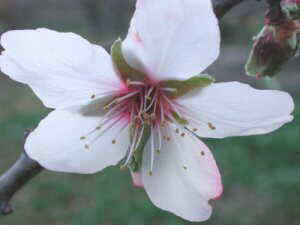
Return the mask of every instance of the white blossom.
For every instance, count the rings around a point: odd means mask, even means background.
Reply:
[[[109,166],[118,164],[122,160],[122,164],[130,168],[136,185],[143,186],[152,202],[158,207],[169,211],[190,221],[203,221],[209,218],[212,210],[208,200],[218,198],[222,193],[222,183],[220,174],[212,154],[208,148],[198,137],[222,138],[232,136],[264,134],[277,129],[294,118],[291,114],[294,107],[292,98],[285,92],[269,90],[256,90],[248,85],[237,82],[214,83],[178,96],[179,89],[162,84],[167,80],[175,80],[181,82],[197,75],[209,66],[217,57],[219,53],[220,37],[218,23],[209,0],[138,0],[127,37],[122,44],[122,52],[127,63],[135,70],[145,74],[144,79],[122,79],[122,71],[108,53],[102,47],[92,44],[74,33],[62,33],[43,28],[34,30],[20,30],[10,31],[2,35],[1,44],[5,50],[0,57],[0,69],[15,80],[29,85],[46,106],[54,109],[29,136],[25,145],[25,149],[29,156],[49,170],[77,173],[95,173]]]

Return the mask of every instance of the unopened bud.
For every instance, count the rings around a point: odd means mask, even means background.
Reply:
[[[282,11],[287,17],[288,18],[293,20],[298,19],[300,19],[300,0],[282,0],[281,3],[281,7]]]
[[[277,74],[281,69],[284,63],[285,63],[294,56],[295,56],[298,46],[297,34],[298,30],[296,22],[289,19],[286,23],[278,25],[265,25],[263,29],[254,40],[254,44],[245,68],[248,75],[259,77],[269,76],[271,77]]]

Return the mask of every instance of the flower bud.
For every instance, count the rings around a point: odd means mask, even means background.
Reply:
[[[282,65],[295,55],[298,47],[297,32],[296,23],[289,19],[286,23],[278,25],[265,25],[261,32],[255,37],[252,51],[251,52],[245,68],[248,75],[259,77],[269,76],[271,77],[275,75],[281,70]]]
[[[288,18],[293,20],[298,19],[300,19],[300,0],[282,0],[281,3],[281,7],[282,11],[287,17]]]

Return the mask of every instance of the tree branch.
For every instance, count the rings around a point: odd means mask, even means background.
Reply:
[[[29,158],[24,151],[19,158],[11,168],[3,174],[0,178],[0,206],[1,214],[5,215],[9,214],[13,212],[13,210],[9,202],[15,193],[25,185],[29,181],[44,169],[35,161]]]
[[[17,191],[21,189],[24,185],[41,172],[44,169],[37,162],[29,158],[27,154],[23,151],[21,155],[15,164],[7,171],[0,177],[0,214],[7,215],[13,212],[13,209],[9,203],[12,198]],[[243,1],[244,0],[212,0],[216,14],[219,19],[223,17],[229,10]]]

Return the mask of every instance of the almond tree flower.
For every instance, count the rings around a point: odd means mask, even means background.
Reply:
[[[11,31],[2,35],[1,44],[5,49],[0,58],[0,69],[15,80],[29,85],[46,106],[54,109],[29,136],[25,145],[25,149],[29,156],[49,170],[85,174],[94,173],[112,165],[120,164],[129,168],[132,174],[135,185],[144,187],[151,201],[158,207],[191,221],[203,221],[209,218],[212,210],[208,200],[218,198],[222,193],[222,184],[220,174],[212,154],[208,148],[198,137],[222,138],[232,136],[263,134],[273,131],[292,120],[293,99],[286,92],[267,90],[256,90],[248,85],[236,82],[215,83],[210,76],[198,75],[218,57],[220,40],[218,23],[209,0],[139,0],[131,24],[128,35],[124,41],[118,40],[112,45],[111,56],[101,47],[93,44],[73,33],[62,33],[45,29]]]

